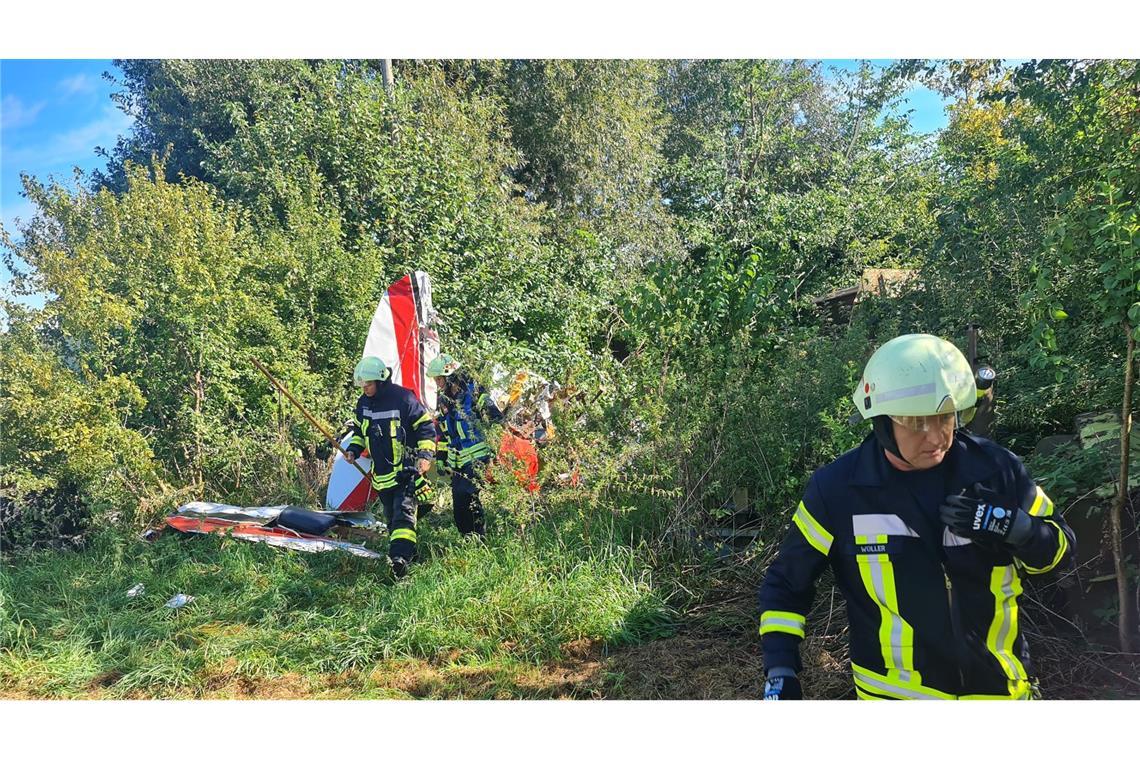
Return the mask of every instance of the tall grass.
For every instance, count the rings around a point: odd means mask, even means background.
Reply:
[[[50,552],[10,559],[0,567],[0,690],[23,695],[69,697],[93,693],[111,696],[194,695],[208,691],[211,674],[220,670],[253,678],[272,678],[286,673],[312,677],[375,668],[387,660],[403,658],[452,663],[538,663],[559,659],[566,644],[582,639],[612,643],[631,642],[668,634],[674,617],[654,583],[648,556],[612,533],[584,541],[579,533],[547,522],[525,532],[494,530],[484,544],[458,538],[447,515],[433,514],[421,534],[424,558],[404,581],[394,582],[383,563],[335,553],[308,555],[219,537],[166,535],[151,545],[112,533],[101,534],[81,553]],[[180,610],[166,609],[163,604],[176,593],[192,594],[196,600]],[[125,592],[138,582],[146,585],[144,595],[129,599]]]

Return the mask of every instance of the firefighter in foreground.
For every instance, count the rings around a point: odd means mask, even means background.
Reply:
[[[441,438],[438,445],[438,456],[442,468],[450,470],[454,521],[461,535],[485,535],[485,520],[479,492],[485,469],[492,457],[492,451],[485,438],[480,422],[500,422],[504,417],[482,386],[460,371],[460,363],[447,354],[441,354],[429,363],[426,374],[436,381],[438,388],[439,425]]]
[[[857,696],[862,699],[1030,699],[1033,693],[1032,673],[1018,615],[1023,574],[1041,574],[1057,567],[1073,545],[1074,536],[1047,495],[1036,485],[1017,456],[997,444],[961,431],[976,401],[976,385],[969,363],[955,345],[931,335],[909,334],[888,341],[870,358],[853,398],[863,418],[872,420],[873,432],[860,445],[812,474],[788,534],[760,589],[761,633],[766,673],[764,699],[801,699],[799,648],[818,577],[828,564],[847,603],[852,667]]]
[[[383,505],[384,518],[389,530],[389,555],[394,575],[403,578],[415,556],[417,539],[416,528],[417,514],[416,485],[431,466],[435,453],[435,427],[430,413],[411,391],[390,381],[390,372],[379,357],[370,356],[362,359],[355,367],[354,382],[364,390],[355,407],[351,439],[344,458],[354,462],[366,448],[370,453],[372,464],[372,485]]]

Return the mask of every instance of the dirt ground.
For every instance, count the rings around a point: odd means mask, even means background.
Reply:
[[[237,662],[227,662],[209,672],[204,686],[162,694],[164,698],[258,700],[333,699],[696,699],[702,700],[759,699],[763,677],[760,647],[757,637],[693,626],[668,639],[607,651],[600,641],[581,640],[564,647],[562,661],[538,666],[510,662],[499,665],[467,665],[457,662],[385,661],[369,672],[354,671],[319,677],[285,674],[271,678],[257,678],[237,673]],[[1140,655],[1083,655],[1070,661],[1063,672],[1047,658],[1041,673],[1046,699],[1140,699]],[[819,699],[853,699],[846,663],[826,653],[833,647],[811,639],[804,651],[806,666],[803,676],[805,691]],[[117,694],[109,689],[121,675],[110,671],[91,680],[84,699],[149,699],[159,695],[144,693]],[[40,695],[0,690],[0,699],[44,698]]]

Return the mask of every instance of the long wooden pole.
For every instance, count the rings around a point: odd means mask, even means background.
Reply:
[[[333,435],[326,429],[324,425],[311,414],[307,410],[267,369],[257,358],[251,356],[251,361],[284,396],[318,429],[332,446],[343,454],[347,454]],[[349,462],[365,477],[370,477],[368,473],[354,460]]]

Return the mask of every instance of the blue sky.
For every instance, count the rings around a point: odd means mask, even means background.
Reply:
[[[951,101],[938,93],[920,84],[914,84],[902,95],[903,101],[899,107],[900,111],[912,110],[909,121],[916,132],[925,134],[939,130],[946,126],[948,121],[945,108]],[[859,60],[845,59],[823,59],[824,69],[835,68],[847,71],[857,71],[861,64]],[[881,69],[892,63],[894,59],[870,59],[869,63]]]
[[[30,219],[33,211],[31,204],[22,196],[21,173],[27,173],[45,182],[51,176],[70,184],[72,168],[78,166],[87,173],[106,164],[95,152],[97,147],[112,149],[118,136],[130,130],[132,119],[117,108],[110,98],[114,86],[101,75],[106,71],[116,76],[121,72],[108,60],[2,60],[0,64],[0,210],[5,228],[15,234],[15,218]],[[931,132],[945,126],[944,100],[937,94],[917,84],[908,91],[906,108],[912,108],[911,122],[917,132]],[[845,70],[857,70],[859,63],[853,60],[824,60],[825,68],[833,66]],[[0,287],[10,279],[5,268],[0,265]],[[882,66],[890,61],[874,60],[875,65]]]
[[[115,106],[110,97],[113,87],[101,76],[104,71],[119,73],[109,60],[5,60],[0,62],[0,208],[5,228],[14,232],[13,218],[29,219],[33,208],[21,195],[20,173],[27,173],[46,181],[52,175],[64,182],[70,182],[72,167],[78,166],[88,172],[105,165],[105,161],[95,154],[96,147],[113,148],[117,137],[129,130],[132,120]]]

